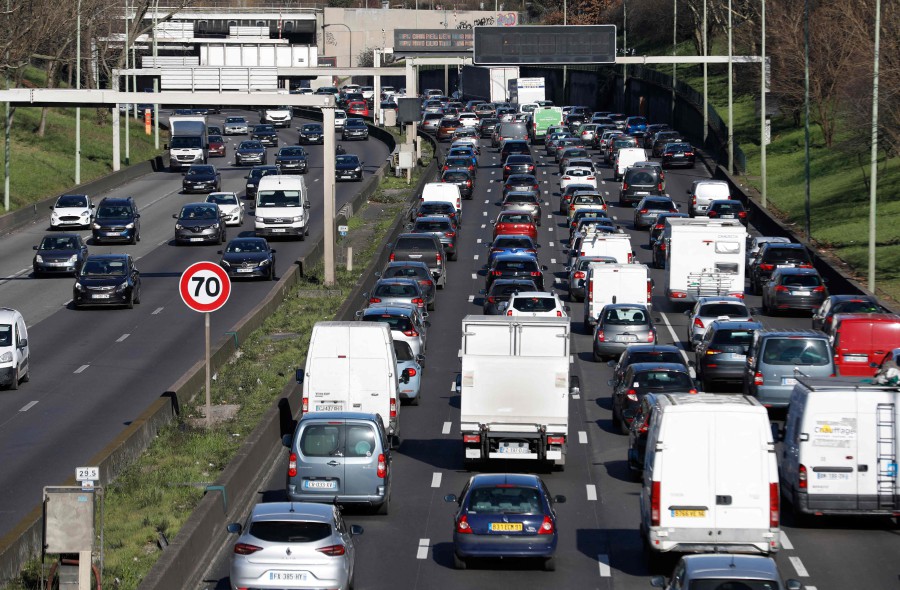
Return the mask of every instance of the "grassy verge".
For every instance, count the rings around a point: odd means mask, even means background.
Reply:
[[[105,511],[103,587],[135,589],[160,555],[157,540],[160,532],[173,539],[202,497],[205,484],[214,482],[236,452],[244,439],[257,425],[261,417],[278,397],[284,384],[305,356],[310,329],[315,322],[331,319],[334,312],[343,302],[343,297],[331,295],[336,290],[345,293],[352,289],[359,277],[359,272],[338,267],[335,287],[324,287],[321,267],[316,269],[289,294],[273,315],[243,343],[227,365],[218,371],[211,391],[214,404],[236,404],[240,406],[234,418],[216,425],[210,430],[197,426],[194,420],[202,415],[202,395],[183,406],[181,416],[161,432],[149,449],[136,463],[127,468],[107,490]],[[408,199],[412,184],[405,194],[380,191],[351,219],[349,241],[359,231],[355,264],[357,269],[365,268],[381,246],[384,237]],[[37,590],[50,562],[33,561],[7,590]],[[367,213],[366,207],[378,207],[377,215]],[[308,296],[309,291],[322,291],[323,297]],[[308,295],[300,298],[296,292],[301,290]],[[357,221],[364,218],[371,220],[364,224]]]
[[[868,236],[870,156],[867,147],[850,148],[848,144],[852,129],[840,122],[833,147],[826,147],[819,125],[811,124],[810,151],[810,224],[812,241],[823,251],[849,264],[851,274],[864,279],[868,265]],[[767,147],[767,196],[770,208],[800,234],[805,226],[805,139],[803,126],[797,127],[790,115],[772,117],[772,141]],[[900,158],[887,158],[882,151],[878,174],[876,275],[879,294],[900,302],[900,202],[894,198],[900,191]],[[761,188],[760,147],[760,124],[757,108],[758,88],[742,93],[735,90],[733,107],[735,140],[745,153],[748,165],[742,181],[758,192]],[[727,123],[727,79],[724,66],[711,66],[708,82],[709,101]],[[680,66],[677,77],[699,91],[703,89],[702,68],[695,66]],[[735,69],[736,79],[756,66],[738,65]],[[678,54],[693,54],[692,44],[681,44]],[[728,48],[715,46],[711,53],[725,54]],[[671,75],[671,66],[657,66],[662,71]],[[671,47],[661,50],[671,54]]]

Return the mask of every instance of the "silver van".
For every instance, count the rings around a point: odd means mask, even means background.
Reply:
[[[798,376],[821,378],[830,377],[835,373],[833,362],[833,350],[828,336],[819,330],[760,330],[755,333],[748,352],[743,381],[743,392],[754,397],[767,408],[785,408],[789,406],[790,397]]]
[[[391,454],[388,436],[378,415],[358,412],[320,412],[304,415],[298,423],[293,435],[283,435],[282,442],[290,451],[287,474],[287,495],[291,501],[333,503],[345,505],[366,505],[374,507],[379,514],[387,514],[389,509],[391,476]]]

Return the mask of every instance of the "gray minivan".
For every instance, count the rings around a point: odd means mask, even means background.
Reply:
[[[304,415],[298,423],[293,435],[283,435],[282,442],[290,451],[287,474],[287,494],[290,501],[333,503],[345,505],[366,505],[375,507],[379,514],[387,514],[389,508],[391,476],[391,454],[388,436],[384,429],[381,417],[376,414],[353,412],[318,412]]]
[[[833,351],[828,335],[818,330],[760,330],[755,333],[748,352],[743,382],[744,394],[756,397],[761,404],[768,408],[788,408],[791,394],[799,373],[803,376],[823,378],[832,376],[835,372],[833,361]]]

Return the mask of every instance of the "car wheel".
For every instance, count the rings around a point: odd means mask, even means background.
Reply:
[[[136,295],[133,298],[133,303],[136,304],[140,304],[141,302],[141,294],[140,287],[138,287],[136,291]]]
[[[420,404],[420,395],[416,395],[411,401],[410,399],[410,405],[415,406],[419,406]]]
[[[128,241],[129,244],[137,244],[137,232],[133,232],[135,233],[131,234],[131,239],[129,240]]]
[[[19,380],[18,369],[16,369],[10,384],[9,389],[12,390],[18,390],[19,388]]]
[[[432,302],[428,304],[428,311],[434,311],[434,301],[432,301]]]
[[[139,242],[141,241],[141,236],[139,230],[136,234],[136,241]]]
[[[467,570],[467,563],[466,559],[461,557],[454,552],[453,557],[454,568],[458,570]]]
[[[30,370],[28,369],[27,368],[25,374],[21,377],[21,382],[26,383],[30,381]]]
[[[544,571],[551,571],[551,572],[556,570],[556,557],[548,557],[543,562],[543,567]]]
[[[129,309],[133,309],[134,307],[134,295],[132,291],[132,295],[129,298],[128,302],[127,303],[127,308]]]

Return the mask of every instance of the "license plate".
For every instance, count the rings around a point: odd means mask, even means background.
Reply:
[[[282,233],[286,232],[286,229],[284,228],[271,228],[271,231],[274,233]]]
[[[637,336],[633,335],[617,335],[616,337],[616,341],[621,342],[636,342],[637,340]]]
[[[268,580],[273,581],[283,581],[287,582],[302,581],[306,581],[309,575],[305,572],[274,572],[270,571],[268,574]]]
[[[239,273],[252,273],[254,269],[250,268],[240,268],[236,270]]]
[[[779,264],[775,266],[777,267],[775,268],[792,268],[795,266],[791,264]]]
[[[809,291],[801,291],[797,290],[799,291],[793,291],[792,294],[798,296],[808,296],[812,293]]]
[[[110,294],[104,293],[95,293],[97,294],[92,294],[92,298],[95,299],[108,299],[110,298]]]
[[[864,363],[868,361],[868,355],[848,355],[844,354],[843,358],[845,362],[860,363]]]
[[[317,404],[316,407],[316,411],[322,412],[326,412],[343,411],[343,404]]]
[[[797,382],[796,378],[790,378],[784,377],[786,378],[782,378],[782,385],[795,385]]]
[[[68,266],[68,262],[49,262],[48,261],[47,266],[54,267],[64,267]]]
[[[490,523],[489,530],[497,532],[514,532],[523,530],[523,523]]]
[[[674,154],[673,158],[683,158],[684,156],[684,154]]]
[[[735,216],[732,214],[723,214],[725,215],[720,216],[725,219],[734,219]]]
[[[649,192],[645,191],[640,191],[636,192],[636,195],[649,195]]]
[[[850,473],[816,473],[816,478],[820,480],[850,480]]]
[[[309,489],[336,489],[336,480],[304,480],[304,488]]]
[[[505,443],[501,443],[499,448],[499,452],[509,454],[526,454],[530,452],[528,446],[523,444],[514,446]]]
[[[192,238],[190,238],[190,241],[193,242],[200,242],[204,240],[204,238],[196,237]]]
[[[706,515],[706,510],[672,510],[670,514],[674,517],[700,518],[704,518]]]

